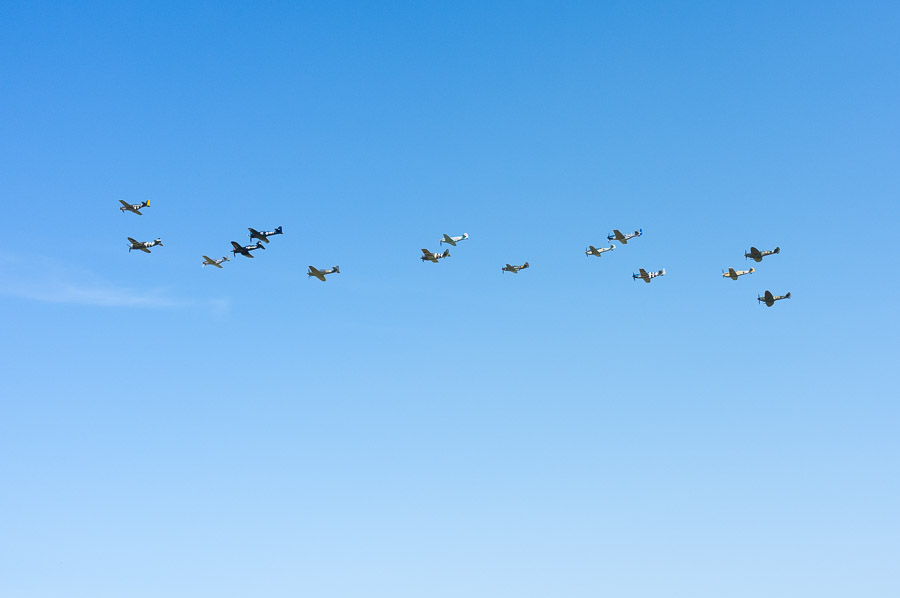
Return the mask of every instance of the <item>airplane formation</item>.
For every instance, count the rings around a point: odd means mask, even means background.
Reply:
[[[249,238],[257,243],[249,245],[242,245],[235,241],[231,241],[233,256],[241,255],[248,258],[254,258],[253,251],[266,249],[265,245],[270,243],[269,237],[283,234],[282,226],[270,231],[259,231],[249,226]],[[129,251],[138,250],[149,254],[152,247],[163,246],[161,238],[144,242],[128,237]],[[607,241],[618,242],[624,246],[631,240],[643,236],[642,228],[625,235],[615,228],[612,234],[607,236]],[[318,268],[309,265],[307,273],[309,278],[314,277],[325,283],[327,275],[340,274],[340,267],[326,268]],[[752,259],[758,263],[762,262],[764,257],[780,253],[780,247],[770,250],[761,251],[752,246],[744,255],[745,259]],[[642,280],[648,284],[655,278],[665,276],[667,270],[649,271],[641,267],[638,274],[632,274],[632,280]],[[756,299],[770,308],[779,300],[792,298],[790,291],[783,295],[774,295],[767,289],[763,294]],[[149,199],[141,203],[131,204],[119,199],[121,213],[129,212],[143,216],[141,210],[150,206]],[[450,249],[438,254],[422,247],[420,259],[437,264],[440,260],[450,257]],[[469,239],[468,232],[456,237],[444,233],[439,241],[440,245],[447,244],[457,248],[458,243]],[[722,277],[737,281],[739,277],[754,273],[756,269],[738,270],[730,266],[727,272],[722,272]],[[585,255],[599,257],[615,249],[615,244],[608,247],[598,248],[590,244],[585,251]],[[201,267],[210,265],[222,270],[222,264],[231,261],[227,256],[216,260],[204,254]],[[503,273],[509,272],[517,274],[522,270],[530,268],[530,263],[527,261],[520,265],[505,264],[501,269]]]

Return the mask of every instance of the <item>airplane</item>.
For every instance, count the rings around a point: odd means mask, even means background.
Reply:
[[[221,263],[230,261],[230,259],[224,256],[220,259],[214,259],[207,256],[203,255],[204,260],[201,266],[204,267],[207,265],[211,265],[216,267],[220,269],[222,268]]]
[[[129,243],[129,252],[133,249],[144,251],[146,253],[151,253],[149,248],[156,246],[163,246],[160,237],[153,241],[144,242],[140,242],[128,236]]]
[[[642,268],[639,270],[640,274],[633,274],[633,280],[641,279],[648,284],[654,278],[660,276],[664,276],[666,273],[665,269],[660,270],[657,272],[648,272]]]
[[[422,248],[421,251],[423,252],[423,256],[420,258],[423,262],[426,261],[430,261],[437,264],[439,259],[450,257],[449,249],[444,251],[443,253],[435,253],[431,252],[427,249]]]
[[[592,256],[601,257],[603,253],[616,249],[614,245],[612,245],[608,248],[603,248],[597,249],[591,244],[585,252],[586,256]]]
[[[144,202],[137,204],[129,204],[123,200],[119,200],[122,205],[119,209],[123,212],[128,211],[132,212],[138,215],[143,215],[140,211],[142,208],[149,207],[149,199]]]
[[[255,257],[250,253],[257,249],[261,249],[265,250],[265,248],[259,240],[255,245],[240,246],[237,242],[232,241],[233,248],[232,252],[235,256],[239,253],[244,256],[250,258]]]
[[[511,265],[508,263],[502,269],[503,272],[511,272],[517,274],[520,270],[530,268],[530,263],[526,262],[519,266]]]
[[[326,281],[326,275],[336,273],[340,273],[339,266],[335,266],[331,269],[320,270],[312,266],[309,266],[308,277],[316,276],[320,280],[324,282]]]
[[[723,272],[722,276],[726,278],[730,278],[736,281],[740,276],[754,273],[755,269],[751,267],[749,270],[737,270],[737,271],[733,268],[729,268],[727,272]]]
[[[782,296],[773,296],[770,291],[766,290],[764,296],[757,298],[759,302],[764,302],[767,307],[773,306],[776,301],[784,299],[791,299],[791,293],[789,292]]]
[[[608,235],[607,239],[610,241],[619,241],[622,245],[627,244],[628,240],[642,235],[642,229],[637,230],[632,233],[623,235],[619,230],[615,229],[614,230],[612,235]]]
[[[260,232],[252,228],[247,229],[251,232],[248,236],[252,239],[257,239],[262,241],[266,243],[269,243],[268,237],[274,235],[278,235],[282,234],[282,227],[280,226],[272,231],[264,231]]]
[[[447,243],[453,246],[457,246],[457,242],[463,241],[468,239],[469,237],[467,233],[463,233],[462,236],[451,237],[446,234],[443,235],[443,237],[440,241],[441,244]]]
[[[776,247],[774,250],[768,251],[760,251],[755,247],[751,247],[749,252],[745,252],[745,258],[751,258],[758,262],[762,262],[763,257],[774,254],[780,254],[780,247]]]

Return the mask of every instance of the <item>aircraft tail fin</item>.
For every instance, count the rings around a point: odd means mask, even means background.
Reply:
[[[662,269],[657,273],[661,276],[666,274],[666,270],[664,269]]]
[[[143,203],[143,207],[149,207],[150,205],[150,200],[148,199],[144,202]]]
[[[530,266],[529,262],[526,261],[523,265],[522,267],[525,268],[529,268]]]
[[[791,297],[791,293],[789,292],[784,296],[786,299],[790,299]]]
[[[780,252],[780,247],[776,247],[773,251],[774,254],[779,254]]]
[[[448,249],[443,252],[442,257],[450,257],[450,250]]]
[[[334,269],[334,273],[340,273],[340,267],[338,266],[334,266],[333,271]]]
[[[282,226],[279,226],[275,229],[274,234],[282,234]]]

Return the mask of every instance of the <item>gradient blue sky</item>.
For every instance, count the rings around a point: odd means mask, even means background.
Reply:
[[[0,596],[33,597],[363,596],[370,597],[879,597],[900,595],[900,499],[897,372],[900,335],[896,252],[900,182],[900,8],[892,2],[616,3],[80,3],[3,2],[0,13]],[[220,256],[252,226],[286,231],[256,258],[201,270],[200,254]],[[737,282],[720,279],[750,245],[783,250]],[[644,237],[597,260],[582,254],[614,229],[644,229]],[[472,236],[439,266],[419,262],[419,247],[435,248],[443,232]],[[152,255],[126,252],[125,236],[165,241]],[[305,278],[307,264],[342,267],[326,284]],[[152,201],[143,218],[118,212],[117,199]],[[767,310],[754,300],[765,288],[794,297]],[[649,286],[629,279],[639,266],[669,271]],[[502,264],[529,260],[533,268],[516,276],[500,274]]]

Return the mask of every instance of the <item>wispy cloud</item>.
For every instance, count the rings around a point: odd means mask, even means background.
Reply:
[[[201,305],[209,308],[214,315],[221,316],[228,312],[229,305],[228,299],[215,299],[199,301],[175,298],[168,290],[162,288],[136,289],[116,285],[105,280],[88,270],[43,257],[24,257],[2,252],[0,256],[0,294],[43,302],[76,304],[89,306],[164,309],[184,308]]]

